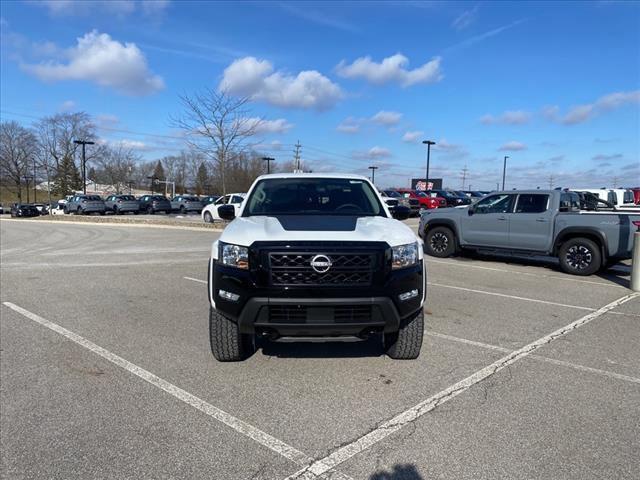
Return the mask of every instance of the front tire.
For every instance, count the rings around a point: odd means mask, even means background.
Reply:
[[[415,359],[419,356],[424,335],[424,312],[422,309],[417,315],[403,322],[397,332],[384,334],[384,345],[386,353],[391,359]]]
[[[563,243],[559,250],[558,256],[561,269],[565,272],[574,275],[587,276],[596,273],[602,267],[602,256],[600,248],[596,243],[586,238],[578,237],[567,240]]]
[[[437,227],[428,230],[425,239],[425,250],[428,255],[440,258],[444,258],[452,256],[456,252],[455,236],[452,230],[446,227]]]
[[[210,212],[206,211],[204,215],[204,219],[205,223],[214,223],[214,220]]]
[[[209,325],[210,329],[210,342],[212,354],[218,361],[225,362],[242,361],[255,352],[255,336],[241,334],[237,324],[210,307]]]
[[[154,210],[152,206],[148,206],[146,212],[148,215],[152,215],[154,214]]]

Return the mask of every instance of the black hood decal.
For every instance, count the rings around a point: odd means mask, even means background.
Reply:
[[[352,215],[277,215],[273,216],[280,222],[284,230],[289,231],[355,231],[357,221],[359,217]]]

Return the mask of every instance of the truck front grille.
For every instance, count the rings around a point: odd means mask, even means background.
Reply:
[[[276,323],[292,324],[305,323],[366,323],[371,321],[372,317],[372,309],[371,305],[343,305],[331,307],[313,307],[302,305],[279,305],[279,306],[269,306],[269,323]]]
[[[366,286],[371,285],[376,256],[370,253],[305,253],[269,253],[269,268],[271,275],[271,284],[280,286],[301,285],[307,286],[312,285],[335,286]],[[332,264],[327,270],[323,271],[326,267],[314,269],[312,265],[312,260],[319,255],[328,258]]]

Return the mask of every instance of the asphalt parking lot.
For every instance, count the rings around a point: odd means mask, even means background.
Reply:
[[[629,265],[622,265],[602,275],[585,278],[565,275],[550,262],[477,258],[428,259],[428,293],[425,340],[421,356],[417,361],[393,361],[384,356],[377,342],[269,343],[243,363],[217,364],[209,351],[206,285],[207,259],[217,232],[104,225],[78,225],[2,220],[1,224],[0,341],[1,469],[3,478],[173,478],[264,479],[315,478],[387,480],[392,479],[638,479],[640,468],[640,299],[628,289]]]

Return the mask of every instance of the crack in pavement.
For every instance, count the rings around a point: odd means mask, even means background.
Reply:
[[[369,431],[353,442],[344,444],[328,456],[316,461],[291,475],[285,480],[311,480],[319,477],[349,459],[374,445],[406,425],[411,424],[422,416],[491,376],[530,354],[540,348],[599,317],[630,300],[640,296],[640,293],[631,293],[612,302],[545,336],[509,354],[440,392]]]

